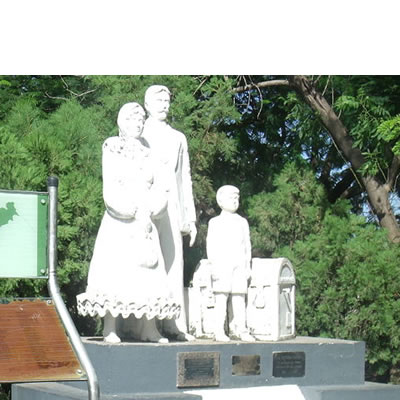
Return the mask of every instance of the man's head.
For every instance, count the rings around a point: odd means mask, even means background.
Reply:
[[[224,185],[218,189],[216,196],[217,202],[220,208],[225,211],[232,213],[236,212],[239,206],[240,190],[234,186],[230,185]]]
[[[148,113],[150,117],[163,122],[166,118],[169,110],[170,100],[170,93],[169,89],[165,86],[159,85],[153,85],[148,88],[145,93],[145,108]]]
[[[117,123],[119,128],[119,133],[120,137],[127,138],[136,138],[140,137],[144,126],[145,113],[142,107],[137,103],[131,102],[133,103],[127,103],[121,107],[120,111],[119,111]]]

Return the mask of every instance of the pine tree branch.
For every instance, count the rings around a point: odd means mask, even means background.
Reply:
[[[208,75],[206,76],[205,76],[202,80],[200,84],[193,93],[194,96],[201,88],[206,82],[209,78],[210,76]]]
[[[260,82],[256,84],[255,83],[251,83],[246,85],[237,87],[231,90],[235,93],[240,93],[253,89],[258,89],[258,90],[262,88],[276,86],[288,86],[290,85],[288,80],[272,80],[270,81],[266,81]]]
[[[75,93],[72,91],[68,89],[67,89],[69,93],[71,93],[74,98],[82,97],[83,96],[91,93],[95,91],[96,91],[96,89],[90,90],[87,91],[79,94]],[[69,98],[57,96],[52,96],[46,92],[45,93],[45,94],[48,98],[53,99],[62,100],[67,101],[71,99]]]
[[[88,90],[88,91],[81,93],[76,93],[70,89],[68,84],[62,76],[60,74],[60,77],[63,83],[66,90],[75,97],[77,98],[95,92],[97,89]]]
[[[61,100],[68,101],[69,99],[64,97],[56,96],[52,96],[46,92],[45,91],[45,95],[49,98],[52,99]]]

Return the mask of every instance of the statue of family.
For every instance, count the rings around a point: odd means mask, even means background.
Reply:
[[[145,94],[145,107],[147,114],[138,103],[127,103],[119,110],[118,121],[119,135],[107,138],[103,145],[102,156],[103,196],[106,209],[99,229],[89,270],[86,292],[77,296],[78,312],[83,315],[104,317],[103,336],[106,343],[120,343],[122,337],[151,342],[168,343],[170,337],[184,342],[196,339],[188,331],[185,308],[183,280],[183,235],[190,235],[190,247],[194,243],[197,232],[187,141],[185,135],[169,126],[166,121],[170,103],[170,92],[165,86],[155,85],[148,88]],[[207,240],[208,263],[211,267],[212,289],[215,299],[213,330],[215,340],[225,342],[230,340],[225,331],[228,304],[231,311],[229,329],[232,338],[244,341],[255,341],[246,324],[246,306],[248,286],[251,275],[251,248],[248,222],[236,213],[239,206],[239,188],[226,184],[217,191],[217,201],[222,213],[209,221]]]
[[[105,342],[118,344],[121,340],[121,332],[132,338],[144,341],[167,343],[170,336],[180,340],[191,340],[195,339],[187,331],[186,315],[184,306],[183,267],[183,235],[190,234],[190,246],[194,243],[197,233],[195,223],[196,219],[191,180],[187,141],[184,134],[171,128],[166,121],[170,103],[170,91],[164,86],[156,85],[148,88],[145,95],[145,106],[148,116],[147,120],[143,109],[138,103],[128,103],[121,108],[118,115],[119,136],[111,137],[104,141],[102,155],[103,195],[106,210],[96,240],[92,259],[90,264],[86,292],[77,296],[78,312],[82,315],[99,316],[104,318],[103,334]]]

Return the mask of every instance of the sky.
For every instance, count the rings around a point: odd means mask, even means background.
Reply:
[[[229,75],[252,74],[395,74],[399,72],[400,54],[397,50],[399,5],[396,1],[306,0],[249,0],[245,2],[236,0],[204,0],[200,1],[180,0],[115,0],[111,1],[97,0],[3,0],[0,33],[2,38],[0,74],[225,74]]]

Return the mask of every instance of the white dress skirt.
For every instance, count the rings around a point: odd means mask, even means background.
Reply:
[[[104,317],[107,311],[113,316],[127,318],[132,315],[138,319],[145,318],[169,319],[178,318],[180,314],[180,306],[175,300],[167,285],[167,278],[157,230],[153,222],[154,215],[162,215],[166,208],[166,196],[155,188],[153,182],[152,165],[148,149],[137,140],[126,143],[118,137],[111,137],[103,144],[103,194],[106,208],[96,240],[92,259],[90,265],[86,292],[78,295],[77,300],[79,314]]]

